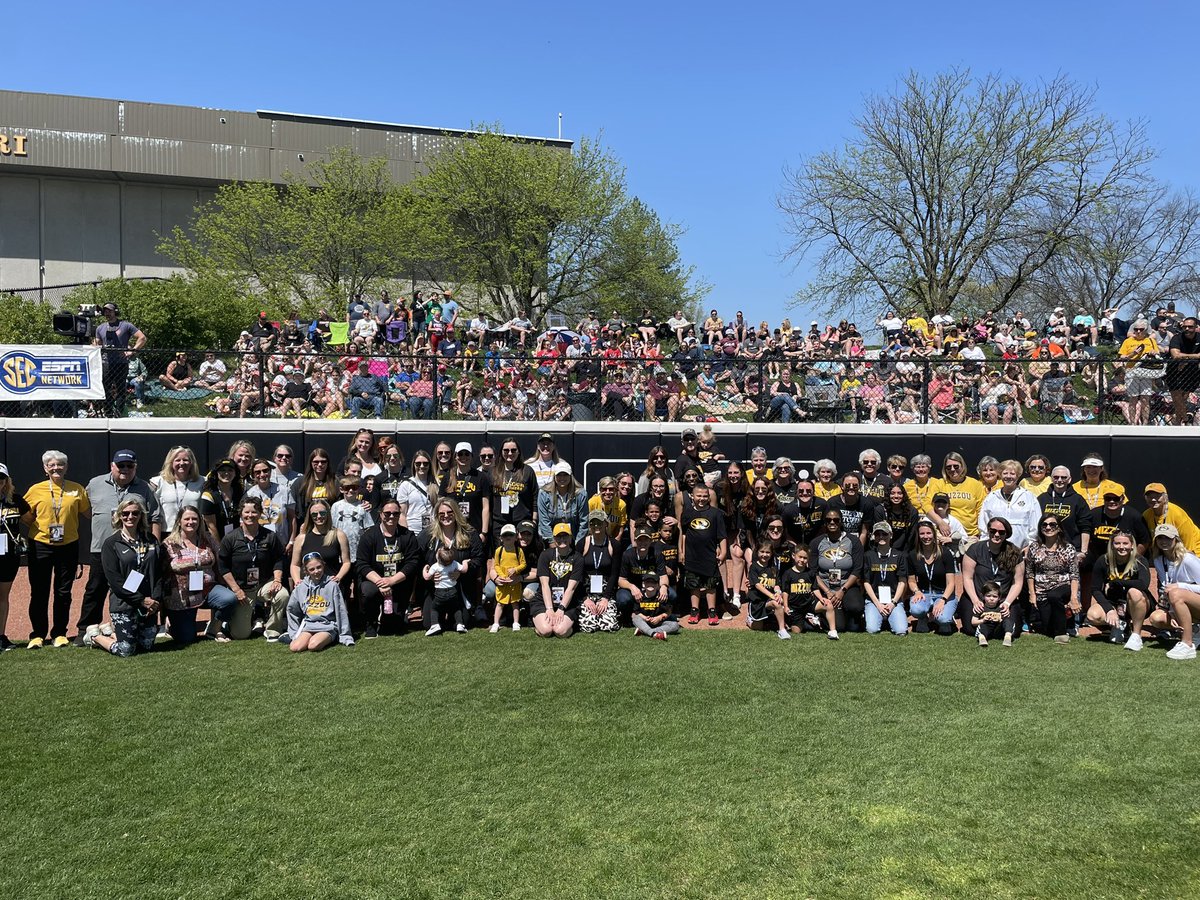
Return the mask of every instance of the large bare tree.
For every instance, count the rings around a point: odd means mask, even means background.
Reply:
[[[1188,194],[1171,194],[1166,186],[1150,181],[1141,193],[1120,203],[1096,203],[1081,222],[1080,236],[1071,242],[1037,273],[1028,286],[1030,300],[1047,309],[1056,305],[1077,306],[1098,319],[1106,309],[1119,308],[1136,299],[1139,306],[1126,311],[1132,315],[1160,298],[1195,299],[1200,295],[1200,202]]]
[[[911,72],[894,95],[870,98],[854,124],[858,134],[840,150],[820,154],[785,172],[785,186],[777,199],[792,239],[787,254],[795,260],[815,252],[814,278],[797,299],[832,311],[877,310],[885,303],[902,312],[950,312],[965,290],[984,293],[992,310],[1003,308],[1070,243],[1080,237],[1088,216],[1099,203],[1119,204],[1137,187],[1152,156],[1140,122],[1120,127],[1095,110],[1094,91],[1062,77],[1033,85],[991,74],[976,80],[968,70],[955,70],[929,79]]]

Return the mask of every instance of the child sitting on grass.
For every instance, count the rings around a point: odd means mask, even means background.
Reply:
[[[680,625],[672,610],[668,597],[661,589],[659,579],[652,574],[642,577],[642,595],[631,617],[635,635],[647,635],[657,640],[666,641],[669,634],[674,634],[680,632]]]
[[[425,636],[433,636],[442,633],[441,620],[448,615],[453,616],[457,633],[466,633],[465,614],[462,591],[458,585],[458,579],[462,572],[462,563],[456,560],[453,548],[442,546],[437,549],[436,562],[425,566],[422,573],[426,581],[433,581],[433,590],[428,593],[425,605],[425,619],[429,626]]]
[[[512,608],[512,631],[520,631],[520,602],[522,598],[523,577],[529,566],[523,550],[518,546],[516,525],[507,524],[502,527],[500,534],[501,544],[489,562],[488,580],[495,584],[495,606],[493,623],[489,629],[489,633],[497,633],[500,629],[501,618],[506,608]]]
[[[785,612],[786,606],[784,595],[779,588],[774,558],[774,548],[770,541],[764,541],[759,544],[748,575],[749,586],[749,608],[748,619],[749,627],[754,630],[764,630],[769,620],[774,618],[778,637],[783,640],[790,640],[791,636],[786,626]]]
[[[824,612],[829,631],[836,636],[835,612],[832,606],[818,599],[816,580],[809,566],[809,549],[801,544],[792,546],[791,567],[781,572],[780,587],[785,603],[785,619],[791,633],[799,634],[806,630],[820,630],[821,623],[817,613]]]
[[[335,640],[346,646],[353,646],[355,642],[351,632],[349,618],[343,596],[337,582],[326,576],[325,563],[319,552],[305,554],[302,561],[305,577],[292,591],[287,608],[288,632],[291,637],[290,652],[320,651],[333,644]]]
[[[976,627],[976,636],[980,647],[987,648],[989,638],[993,639],[1004,630],[1004,646],[1012,646],[1012,632],[1005,629],[1005,617],[1002,611],[1001,587],[997,582],[989,581],[982,586],[981,595],[983,610],[973,615],[971,621]]]

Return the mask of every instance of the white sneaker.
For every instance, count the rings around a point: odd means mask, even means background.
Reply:
[[[1186,643],[1181,640],[1171,650],[1166,653],[1167,657],[1174,660],[1190,660],[1196,658],[1196,650],[1195,645]]]
[[[731,604],[735,609],[740,610],[742,601],[740,593],[734,593],[731,600]]]
[[[115,637],[115,632],[113,626],[109,623],[102,623],[99,627],[100,634],[109,637]]]
[[[791,634],[785,629],[779,629],[777,632],[778,637],[782,640],[791,640]]]
[[[518,621],[514,621],[512,625],[512,631],[516,632],[521,630],[521,626]]]
[[[837,629],[832,629],[827,632],[827,637],[831,640],[839,640],[839,635]]]
[[[460,634],[467,634],[467,627],[463,624],[458,624],[456,627],[456,632]]]
[[[85,631],[83,638],[83,645],[90,648],[95,646],[95,638],[101,634],[100,626],[96,625],[89,625]]]
[[[1129,636],[1124,645],[1124,649],[1136,652],[1141,650],[1143,647],[1143,639],[1139,633],[1134,633]]]
[[[489,627],[489,633],[494,634],[499,632],[500,628],[499,623],[495,623]]]
[[[425,636],[434,636],[441,633],[442,629],[440,625],[435,623],[433,626],[426,631]]]

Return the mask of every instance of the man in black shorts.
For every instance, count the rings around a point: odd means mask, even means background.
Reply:
[[[1174,425],[1182,425],[1187,413],[1187,397],[1200,386],[1200,332],[1197,317],[1188,317],[1182,320],[1180,333],[1173,336],[1169,344],[1169,357],[1165,376],[1167,385],[1170,391],[1174,407]]]

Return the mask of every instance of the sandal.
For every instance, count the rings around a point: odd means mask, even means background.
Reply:
[[[214,638],[215,642],[220,644],[231,643],[232,639],[228,636],[222,633],[218,633]]]

